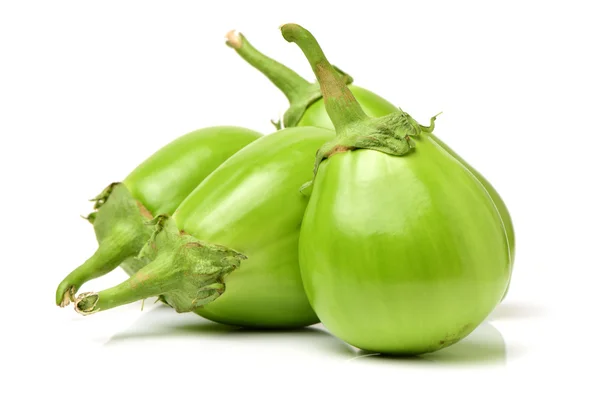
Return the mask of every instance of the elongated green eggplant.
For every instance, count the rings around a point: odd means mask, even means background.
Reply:
[[[318,83],[310,83],[295,72],[287,67],[261,53],[253,47],[243,35],[235,31],[230,31],[227,36],[227,44],[251,65],[261,72],[285,94],[290,104],[289,108],[283,116],[283,127],[304,126],[315,126],[330,129],[335,129],[327,112]],[[513,223],[507,206],[495,188],[480,173],[457,154],[445,143],[431,132],[429,138],[449,153],[476,177],[486,189],[502,217],[506,230],[511,250],[511,274],[515,253],[515,239]],[[367,89],[352,84],[352,78],[345,73],[341,73],[342,78],[367,116],[376,118],[381,117],[397,112],[398,108],[388,101]]]
[[[299,256],[302,278],[310,302],[323,324],[338,337],[359,348],[383,353],[418,354],[437,350],[461,340],[483,321],[500,301],[509,281],[511,260],[509,239],[500,212],[482,182],[458,159],[432,138],[435,116],[428,127],[422,126],[402,110],[380,118],[371,118],[367,116],[343,81],[329,63],[313,36],[301,26],[289,24],[281,28],[285,39],[298,45],[309,61],[321,86],[327,111],[336,129],[336,138],[322,147],[317,154],[312,193],[302,224],[299,246]]]
[[[69,274],[59,285],[56,292],[56,303],[62,307],[73,301],[75,293],[85,282],[103,275],[120,265],[130,276],[144,264],[136,257],[154,230],[148,223],[154,215],[171,214],[189,193],[216,168],[232,155],[262,135],[246,128],[227,126],[221,126],[202,129],[188,133],[163,147],[138,166],[121,182],[111,184],[95,199],[94,212],[87,218],[93,225],[99,245],[97,251],[83,264]]]
[[[333,131],[311,127],[285,129],[266,136],[247,146],[222,164],[185,199],[170,218],[158,218],[155,235],[141,253],[141,258],[151,262],[122,284],[98,293],[84,293],[76,300],[76,309],[84,315],[153,296],[162,296],[166,302],[179,312],[192,311],[211,320],[232,325],[273,328],[306,326],[318,322],[304,292],[298,265],[298,239],[301,222],[308,200],[297,188],[311,178],[314,153],[325,143],[334,137]]]

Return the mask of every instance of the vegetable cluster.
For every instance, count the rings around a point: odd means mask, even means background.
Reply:
[[[457,342],[473,331],[506,296],[514,264],[515,238],[510,214],[499,194],[484,177],[434,134],[435,115],[426,127],[378,95],[354,85],[351,76],[330,64],[313,35],[298,24],[282,25],[282,36],[302,49],[318,81],[312,84],[290,69],[256,50],[241,33],[229,32],[226,43],[282,91],[291,104],[274,132],[264,135],[245,128],[230,126],[208,127],[183,136],[161,148],[119,182],[112,183],[94,199],[94,210],[88,217],[98,240],[98,250],[58,285],[55,303],[63,307],[73,302],[75,310],[83,316],[154,296],[178,312],[191,312],[220,323],[246,327],[277,328],[303,327],[320,322],[334,335],[356,347],[375,352],[408,355],[432,352]],[[84,283],[110,272],[120,265],[130,277],[117,286],[97,292],[77,293]]]

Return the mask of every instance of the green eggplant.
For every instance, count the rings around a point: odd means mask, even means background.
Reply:
[[[251,65],[261,72],[285,94],[290,104],[289,109],[284,113],[283,122],[283,127],[302,126],[316,126],[334,130],[333,124],[327,113],[318,83],[310,83],[292,70],[278,62],[266,56],[253,47],[243,35],[235,31],[231,31],[227,35],[226,43]],[[491,185],[489,181],[457,154],[445,143],[431,132],[429,138],[449,153],[476,177],[485,188],[492,199],[502,217],[508,237],[511,250],[511,273],[515,255],[515,234],[512,220],[507,206],[495,188]],[[354,85],[351,77],[336,68],[336,72],[340,75],[367,116],[376,118],[381,117],[397,112],[398,108],[387,100],[368,90]]]
[[[343,80],[327,60],[314,37],[299,25],[288,24],[281,27],[283,38],[298,45],[308,59],[322,89],[326,110],[336,130],[336,137],[318,150],[311,197],[303,220],[299,242],[299,258],[302,278],[309,301],[321,321],[332,333],[352,345],[368,351],[405,355],[432,352],[455,343],[465,337],[481,323],[501,300],[510,279],[511,250],[507,231],[501,214],[485,186],[464,164],[432,138],[435,116],[428,127],[420,125],[402,109],[378,119],[367,116]]]
[[[325,143],[335,137],[333,131],[314,127],[298,127],[281,130],[265,136],[250,144],[223,163],[182,202],[171,217],[157,217],[155,233],[139,256],[148,263],[128,280],[112,288],[96,293],[83,293],[76,299],[76,310],[84,315],[150,297],[160,296],[179,313],[191,311],[216,322],[240,326],[271,328],[286,328],[310,325],[319,322],[305,295],[298,266],[298,240],[301,222],[308,199],[297,188],[311,178],[314,153]]]
[[[63,307],[74,301],[74,295],[85,282],[106,274],[120,265],[130,276],[144,264],[136,257],[155,229],[147,223],[156,215],[171,214],[186,197],[191,192],[214,170],[229,157],[263,135],[248,129],[231,126],[220,126],[196,130],[180,137],[157,151],[132,171],[123,181],[110,184],[100,195],[93,199],[95,210],[87,218],[93,225],[99,246],[95,253],[84,263],[69,274],[59,285],[56,291],[56,304]]]
[[[290,105],[284,114],[282,121],[274,122],[276,127],[315,126],[330,129],[334,128],[326,112],[323,102],[321,91],[318,83],[310,83],[292,70],[263,54],[251,45],[244,35],[234,30],[229,32],[226,36],[226,44],[233,49],[246,61],[262,73],[286,96]],[[337,73],[344,81],[359,101],[367,115],[374,117],[381,117],[397,110],[397,108],[381,97],[363,88],[353,85],[352,77],[335,67]]]

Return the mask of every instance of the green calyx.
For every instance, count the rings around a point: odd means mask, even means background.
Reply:
[[[75,294],[84,283],[90,280],[104,275],[116,268],[124,261],[137,255],[152,234],[153,228],[147,224],[152,217],[149,211],[138,201],[133,197],[125,185],[121,183],[113,183],[92,200],[94,204],[94,211],[87,218],[89,222],[93,224],[99,246],[95,253],[81,265],[70,273],[58,286],[56,293],[56,304],[63,307],[74,301]]]
[[[272,122],[278,130],[284,127],[293,127],[297,126],[300,120],[308,108],[322,97],[321,89],[319,83],[310,83],[295,72],[284,65],[268,57],[255,49],[241,33],[234,31],[230,31],[226,36],[226,44],[237,52],[246,61],[262,73],[285,95],[288,100],[290,105],[284,114],[283,119],[283,127],[280,121]],[[352,78],[344,72],[332,65],[336,75],[347,85],[352,84]]]
[[[370,149],[396,156],[401,156],[407,154],[415,148],[415,143],[412,138],[417,136],[424,132],[433,132],[437,115],[430,119],[430,126],[421,126],[408,114],[399,109],[399,112],[379,118],[365,120],[360,123],[348,125],[336,135],[336,138],[322,146],[317,153],[314,172],[316,174],[319,164],[325,159],[337,153],[359,149]]]
[[[431,118],[429,127],[421,126],[408,114],[400,109],[396,112],[379,118],[370,118],[366,115],[350,90],[327,59],[318,43],[312,34],[301,26],[294,24],[286,24],[281,27],[282,34],[285,39],[298,45],[308,60],[318,80],[327,112],[336,130],[336,138],[325,145],[318,151],[314,170],[315,174],[321,161],[337,153],[359,149],[370,149],[396,156],[402,156],[412,151],[415,147],[415,142],[411,139],[424,132],[432,132],[437,115]]]
[[[243,254],[225,247],[200,241],[192,236],[178,230],[173,219],[166,216],[159,216],[153,220],[154,230],[150,238],[137,257],[147,264],[124,282],[114,287],[97,293],[91,292],[81,294],[75,301],[76,312],[86,315],[151,297],[159,296],[178,312],[188,312],[211,302],[218,298],[225,290],[224,278],[240,266],[241,261],[247,258]]]

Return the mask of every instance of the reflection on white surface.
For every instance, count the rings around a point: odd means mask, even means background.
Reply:
[[[520,319],[527,319],[544,317],[546,314],[546,310],[539,305],[512,302],[506,301],[496,307],[496,308],[490,315],[488,319],[493,321],[497,320]]]
[[[372,362],[397,362],[401,361],[415,363],[425,363],[432,362],[446,364],[490,364],[501,365],[506,363],[507,352],[504,339],[500,331],[487,321],[478,326],[469,336],[455,344],[435,352],[413,357],[399,357],[357,350],[354,357],[349,361]]]
[[[335,348],[338,340],[325,331],[320,324],[309,327],[285,330],[255,329],[242,328],[216,323],[205,319],[193,313],[179,314],[169,307],[158,303],[150,310],[144,311],[143,315],[128,328],[112,336],[104,345],[113,346],[150,339],[157,340],[166,339],[171,340],[175,339],[191,341],[211,341],[211,345],[229,344],[233,341],[243,344],[247,343],[258,344],[275,348],[294,346],[309,351],[314,348],[329,347]]]
[[[396,357],[367,352],[352,347],[328,333],[321,324],[299,329],[283,330],[248,329],[223,325],[209,321],[192,313],[178,314],[169,307],[158,304],[151,309],[144,311],[142,316],[129,327],[111,337],[105,344],[109,346],[127,345],[152,340],[191,341],[201,347],[210,345],[211,350],[228,349],[232,347],[250,349],[256,352],[267,351],[271,353],[294,351],[307,355],[313,355],[353,363],[414,364],[472,364],[483,365],[487,364],[502,365],[506,363],[507,351],[504,339],[499,330],[490,323],[486,321],[462,341],[439,351],[415,357]]]

